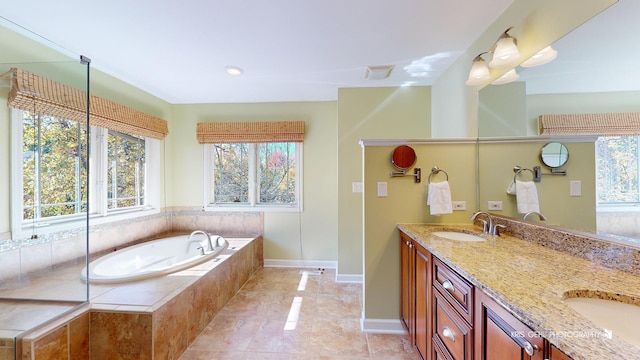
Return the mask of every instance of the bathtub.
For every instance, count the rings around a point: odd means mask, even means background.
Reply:
[[[140,280],[168,274],[186,269],[214,258],[228,247],[228,241],[219,235],[211,235],[213,250],[209,250],[209,245],[206,237],[201,234],[191,236],[187,235],[169,237],[150,241],[125,248],[103,256],[91,262],[88,267],[88,277],[86,266],[81,272],[81,280],[88,281],[92,284],[111,283],[117,283]]]

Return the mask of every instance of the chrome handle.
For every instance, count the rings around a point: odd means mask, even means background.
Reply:
[[[449,328],[445,326],[444,326],[442,331],[442,335],[450,340],[455,342],[455,337],[453,331]]]
[[[452,283],[447,279],[443,281],[442,285],[444,289],[448,291],[453,292],[455,291],[455,289]]]
[[[523,348],[527,354],[527,355],[532,356],[533,356],[535,351],[539,349],[537,345],[533,345],[530,343],[526,341],[524,342]]]

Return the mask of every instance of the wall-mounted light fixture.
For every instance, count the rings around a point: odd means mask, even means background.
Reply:
[[[516,66],[520,60],[521,56],[517,47],[517,40],[507,33],[514,27],[510,27],[502,34],[495,44],[492,50],[492,58],[489,64],[492,68],[500,69],[503,68],[510,68]]]
[[[492,56],[491,60],[488,65],[482,57],[486,52],[478,55],[474,58],[468,79],[465,84],[469,86],[477,86],[486,85],[491,78],[490,68],[501,70],[509,70],[500,77],[492,82],[493,85],[497,85],[509,83],[518,79],[519,77],[515,70],[521,58],[517,45],[517,39],[507,33],[514,27],[510,27],[503,32],[489,52]],[[556,58],[557,52],[548,46],[528,59],[520,65],[524,67],[531,67],[541,65],[551,61]]]
[[[518,79],[519,77],[514,67],[514,69],[510,70],[497,79],[490,84],[495,85],[500,85],[509,83],[514,81]]]
[[[490,77],[490,72],[485,60],[481,56],[486,53],[482,53],[477,55],[473,62],[467,81],[465,83],[469,86],[476,86],[486,84]]]
[[[553,60],[557,57],[557,51],[550,46],[548,46],[543,49],[526,60],[519,65],[525,67],[533,67],[542,65],[547,63]]]

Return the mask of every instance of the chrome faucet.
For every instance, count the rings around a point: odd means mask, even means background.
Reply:
[[[209,250],[209,251],[213,251],[214,249],[211,239],[211,236],[207,232],[200,230],[195,230],[190,234],[188,238],[189,240],[196,234],[202,234],[206,236],[208,244]]]
[[[538,216],[541,221],[545,221],[547,220],[545,216],[539,212],[534,211],[530,211],[530,212],[525,213],[523,217],[523,220],[526,220],[528,216],[533,214],[538,215]]]
[[[478,211],[471,216],[471,221],[475,220],[478,215],[485,215],[489,221],[479,220],[483,222],[483,233],[488,233],[491,235],[493,231],[493,219],[491,215],[487,212],[483,211]]]

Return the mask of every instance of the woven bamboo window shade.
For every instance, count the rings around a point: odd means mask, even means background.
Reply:
[[[31,73],[21,69],[13,68],[9,71],[11,78],[11,88],[8,101],[9,107],[81,122],[86,120],[86,92]],[[90,95],[89,121],[91,125],[136,135],[158,139],[163,139],[168,133],[168,126],[166,121],[94,95]]]
[[[304,121],[285,121],[281,122],[217,122],[197,123],[196,136],[199,143],[204,144],[235,143],[254,143],[277,142],[303,142],[304,132]]]
[[[540,135],[572,135],[587,134],[609,136],[636,136],[640,135],[640,113],[635,112],[631,113],[572,114],[540,115],[539,119]]]

